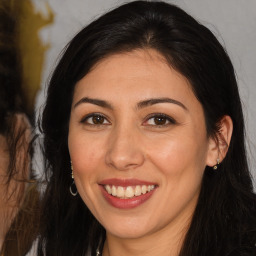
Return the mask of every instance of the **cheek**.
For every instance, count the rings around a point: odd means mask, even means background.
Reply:
[[[82,199],[87,206],[92,210],[94,209],[94,205],[93,201],[95,196],[93,192],[93,188],[97,185],[96,175],[99,170],[99,162],[102,156],[102,151],[98,150],[103,147],[101,147],[96,143],[92,141],[88,141],[89,139],[84,137],[81,133],[74,133],[70,132],[68,140],[69,150],[72,161],[74,176],[75,183],[78,191]]]
[[[180,137],[176,135],[175,137],[163,139],[162,141],[154,142],[152,144],[147,152],[148,156],[155,166],[165,174],[175,176],[175,175],[179,176],[190,172],[194,173],[199,172],[201,175],[205,168],[206,156],[207,148],[206,141],[197,141],[194,139],[189,139],[195,137],[190,137],[184,136]]]
[[[85,137],[81,134],[78,137],[78,133],[72,132],[70,132],[68,140],[69,149],[70,157],[71,157],[75,176],[81,176],[86,175],[94,171],[98,165],[99,161],[102,157],[102,145],[100,145],[99,141],[95,140],[93,141]]]
[[[71,157],[75,175],[84,175],[88,174],[92,172],[96,169],[98,164],[101,157],[101,152],[99,152],[98,148],[92,147],[93,146],[76,145],[75,147],[71,147],[70,150],[70,157]]]

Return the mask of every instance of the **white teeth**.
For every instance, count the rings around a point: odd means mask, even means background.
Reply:
[[[112,189],[111,193],[113,196],[117,196],[117,191],[115,186],[112,186]]]
[[[125,193],[124,188],[125,187],[118,186],[117,189],[117,197],[122,198],[123,198]]]
[[[135,196],[137,196],[141,195],[141,186],[137,185],[135,188]]]
[[[142,194],[146,194],[147,190],[147,186],[145,185],[143,185],[142,188]]]
[[[126,189],[125,193],[125,197],[127,198],[131,198],[134,197],[134,189],[130,186],[129,185]]]
[[[156,187],[153,185],[149,185],[148,187],[148,191],[150,191],[154,189]]]
[[[143,194],[145,194],[155,189],[155,185],[136,185],[135,187],[131,186],[124,187],[120,186],[117,187],[113,185],[105,185],[104,187],[107,192],[113,196],[115,196],[119,198],[125,199],[129,198],[133,198],[135,196],[139,196]]]
[[[109,195],[110,194],[111,194],[112,191],[110,186],[108,185],[106,185],[105,188]]]

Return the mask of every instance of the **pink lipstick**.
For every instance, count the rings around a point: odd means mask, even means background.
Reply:
[[[106,179],[99,183],[101,191],[104,197],[108,203],[114,207],[122,209],[130,209],[139,206],[145,202],[153,195],[157,188],[157,184],[151,182],[134,179]]]

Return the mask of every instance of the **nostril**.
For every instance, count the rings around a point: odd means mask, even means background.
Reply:
[[[144,155],[139,151],[132,151],[131,149],[129,153],[129,151],[123,152],[113,152],[113,151],[106,154],[106,164],[116,169],[121,170],[125,170],[132,169],[136,168],[140,166],[144,163]]]

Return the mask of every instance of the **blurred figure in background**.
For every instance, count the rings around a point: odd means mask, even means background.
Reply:
[[[32,116],[29,116],[24,93],[22,89],[22,71],[19,56],[19,51],[17,45],[15,17],[12,6],[13,1],[0,0],[0,5],[0,243],[1,255],[25,255],[31,246],[31,242],[34,238],[33,230],[36,230],[35,220],[38,198],[38,194],[31,170],[32,142],[32,128],[29,120],[32,120]]]

